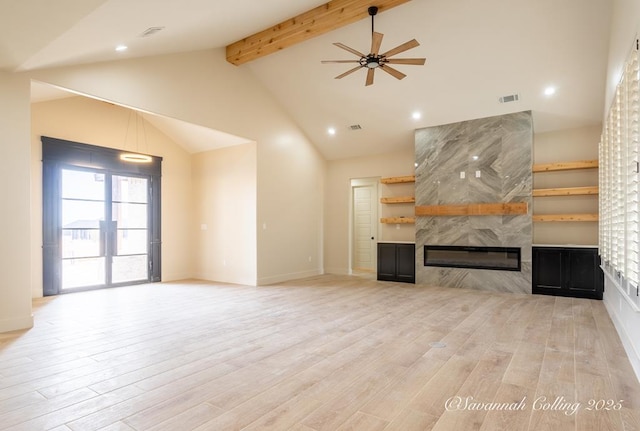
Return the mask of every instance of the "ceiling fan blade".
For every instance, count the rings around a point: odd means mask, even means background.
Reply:
[[[372,35],[371,54],[376,55],[378,55],[378,53],[380,49],[383,37],[383,34],[377,32],[373,32]]]
[[[424,65],[426,60],[425,58],[404,58],[402,59],[388,59],[387,58],[386,63],[395,64],[418,65]]]
[[[382,65],[384,66],[379,67],[386,72],[393,76],[399,80],[400,80],[407,76],[403,73],[387,65]]]
[[[335,77],[335,79],[340,79],[360,69],[363,66],[358,66],[354,68],[353,68],[342,74]]]
[[[341,43],[334,43],[334,45],[345,50],[354,54],[360,57],[366,57],[366,55],[360,52]]]
[[[321,62],[322,64],[335,63],[358,63],[361,61],[357,60],[322,60]]]
[[[365,85],[365,86],[369,86],[373,84],[374,78],[374,69],[368,69]]]
[[[387,58],[405,51],[416,47],[420,45],[419,44],[416,39],[413,39],[392,49],[382,54],[380,55]]]

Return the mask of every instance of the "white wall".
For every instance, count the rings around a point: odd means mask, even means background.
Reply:
[[[333,160],[328,163],[325,197],[325,249],[324,253],[325,267],[325,272],[339,274],[348,274],[350,270],[349,265],[349,258],[350,216],[349,212],[351,195],[351,179],[361,178],[382,177],[413,175],[415,159],[413,142],[408,142],[403,149],[392,153],[348,159]],[[395,225],[383,225],[380,240],[387,241],[415,241],[415,226],[411,224],[402,224],[398,230]],[[395,194],[413,195],[413,184],[400,186],[392,191],[390,187],[381,187],[380,197]],[[387,208],[381,207],[381,216],[397,215],[391,212],[399,211],[403,212],[403,208]],[[413,207],[409,204],[408,213],[413,214]]]
[[[32,174],[31,193],[31,231],[32,235],[31,248],[31,287],[33,297],[42,297],[42,148],[40,136],[47,136],[100,146],[141,152],[163,157],[161,194],[162,228],[162,281],[169,281],[192,277],[193,253],[190,243],[191,209],[193,204],[191,178],[191,155],[145,120],[144,127],[145,139],[140,138],[136,143],[135,126],[129,126],[132,110],[81,96],[32,104],[31,169]],[[139,129],[143,127],[140,122]]]
[[[107,100],[240,136],[257,142],[257,283],[262,284],[322,272],[322,191],[325,167],[323,159],[297,126],[247,68],[233,66],[226,62],[223,48],[219,49],[53,69],[31,72],[34,79]]]
[[[640,34],[640,3],[636,0],[614,0],[609,45],[609,51],[607,69],[607,76],[604,118],[608,111],[614,95],[616,87],[621,78],[623,69],[624,61],[632,49],[635,37]]]
[[[196,154],[192,157],[193,189],[195,198],[191,223],[193,230],[194,278],[232,283],[255,285],[257,276],[256,259],[256,199],[257,189],[256,158],[256,144],[245,144]]]
[[[258,142],[262,139],[274,138],[300,131],[297,127],[276,103],[273,98],[247,68],[234,66],[226,61],[224,49],[216,49],[173,54],[33,71],[28,74],[35,79],[98,98],[163,115],[249,139]]]
[[[258,143],[258,179],[258,285],[321,274],[323,266],[322,256],[323,208],[323,192],[325,176],[325,163],[315,148],[305,143],[306,139],[298,132],[293,130],[281,130]]]
[[[0,202],[0,270],[0,332],[28,328],[33,325],[31,310],[30,279],[30,171],[30,136],[29,131],[30,117],[29,104],[30,82],[26,77],[7,74],[0,70],[0,159],[0,194],[2,198]]]
[[[634,39],[640,32],[640,2],[636,0],[614,0],[614,6],[610,42],[609,59],[607,69],[607,87],[604,111],[604,117],[606,117],[615,92],[615,88],[620,79],[624,62],[631,49]],[[635,311],[615,285],[609,278],[605,275],[605,286],[604,303],[617,329],[639,380],[640,380],[640,331],[640,312]]]

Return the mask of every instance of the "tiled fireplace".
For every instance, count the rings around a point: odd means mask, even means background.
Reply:
[[[516,113],[421,129],[417,130],[415,135],[416,171],[416,206],[439,206],[443,205],[525,203],[528,209],[525,214],[459,215],[433,215],[416,217],[416,283],[509,292],[531,293],[532,226],[531,209],[532,171],[532,146],[533,134],[531,112]],[[450,254],[443,257],[463,260],[462,265],[433,265],[425,266],[425,247],[446,247],[472,250],[476,248],[519,250],[519,268],[477,268],[464,262],[469,256]],[[487,259],[488,254],[474,256]]]

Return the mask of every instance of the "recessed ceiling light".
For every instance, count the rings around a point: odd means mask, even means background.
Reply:
[[[421,117],[421,113],[418,111],[416,111],[412,113],[412,118],[415,120],[419,120]]]
[[[122,52],[127,50],[129,48],[125,45],[119,45],[114,49],[118,52]]]
[[[336,129],[332,127],[330,127],[329,129],[328,127],[327,133],[330,135],[335,135],[336,133]]]
[[[545,88],[544,93],[547,96],[551,96],[555,94],[556,92],[556,88],[552,86],[550,86]]]
[[[475,155],[473,156],[472,157],[472,158],[474,161],[479,159],[479,156]]]

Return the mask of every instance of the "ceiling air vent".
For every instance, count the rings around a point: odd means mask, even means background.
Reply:
[[[514,94],[503,96],[498,99],[500,103],[505,103],[514,102],[519,100],[519,94],[515,93],[517,94]]]
[[[140,37],[148,37],[157,33],[163,30],[166,27],[160,26],[156,26],[158,27],[150,27],[140,34]]]
[[[350,125],[349,128],[351,130],[360,130],[362,129],[361,125],[357,124],[353,124],[355,125]]]

